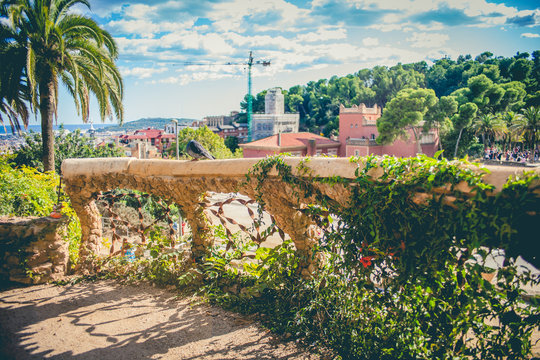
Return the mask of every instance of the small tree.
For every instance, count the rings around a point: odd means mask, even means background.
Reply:
[[[215,158],[220,159],[227,158],[242,157],[242,150],[238,149],[233,153],[225,144],[224,140],[219,136],[211,131],[208,127],[205,126],[195,129],[188,128],[180,130],[178,135],[179,143],[179,148],[182,153],[190,140],[196,140],[212,154]],[[169,150],[170,152],[175,151],[176,145],[174,142]]]
[[[393,143],[397,138],[408,138],[407,130],[411,129],[414,135],[417,146],[418,153],[422,152],[420,141],[421,135],[419,131],[425,116],[427,112],[435,107],[438,101],[434,91],[430,89],[405,89],[400,91],[387,105],[382,116],[377,121],[377,127],[380,134],[376,141],[383,144]]]
[[[238,143],[239,143],[238,138],[239,137],[233,136],[227,136],[224,142],[231,152],[233,153],[239,148]]]
[[[537,144],[540,133],[540,107],[529,107],[522,112],[516,119],[512,126],[512,130],[519,136],[523,138],[525,142],[529,145],[531,151],[529,160],[532,162],[534,161],[534,154]]]
[[[454,158],[457,157],[458,148],[462,133],[465,128],[470,126],[478,111],[478,106],[473,103],[467,103],[459,106],[459,113],[455,116],[453,118],[454,127],[456,130],[459,129],[459,134],[456,142],[454,154]]]
[[[29,101],[34,110],[39,112],[41,118],[43,169],[50,172],[55,168],[54,149],[53,120],[57,115],[59,83],[63,84],[74,99],[75,105],[85,123],[89,117],[90,94],[94,94],[97,101],[102,119],[115,115],[121,123],[123,118],[123,108],[122,103],[123,85],[120,73],[115,64],[118,53],[114,38],[93,20],[77,13],[74,9],[77,5],[91,7],[87,0],[12,0],[0,2],[0,52],[1,56],[0,78],[5,79],[11,75],[11,80],[6,84],[2,83],[2,87],[15,84],[22,84],[26,87],[15,87],[23,91],[18,98],[19,103]],[[11,115],[21,115],[21,119],[25,122],[24,109],[16,106]],[[11,103],[16,99],[17,93],[6,96],[2,93],[0,99],[1,104],[5,98]]]
[[[56,138],[55,145],[55,171],[60,174],[61,168],[61,164],[64,159],[73,158],[119,157],[124,156],[124,152],[114,144],[106,144],[102,146],[95,146],[92,139],[83,135],[80,130],[70,133],[61,129],[59,134]],[[25,165],[43,171],[42,154],[43,149],[41,136],[37,133],[32,133],[26,136],[26,142],[15,154],[14,163],[19,166]]]
[[[481,135],[484,148],[492,144],[491,140],[495,141],[496,137],[503,134],[505,129],[505,125],[503,121],[499,118],[491,114],[484,114],[476,118],[472,126],[476,136],[477,135]]]

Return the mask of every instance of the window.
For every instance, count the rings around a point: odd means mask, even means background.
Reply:
[[[374,140],[375,140],[375,134],[372,133],[371,135],[371,139]]]
[[[360,154],[359,155],[359,150],[356,149],[354,152],[355,156],[359,156]]]
[[[355,128],[358,128],[358,124],[355,124]]]
[[[337,155],[337,149],[329,149],[328,151],[328,155]]]
[[[353,128],[353,124],[351,124],[350,127]]]

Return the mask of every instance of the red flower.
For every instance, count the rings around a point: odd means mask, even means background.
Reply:
[[[360,257],[360,261],[365,268],[366,268],[371,265],[372,265],[372,263],[371,261],[376,257],[372,256],[365,256],[361,258]]]

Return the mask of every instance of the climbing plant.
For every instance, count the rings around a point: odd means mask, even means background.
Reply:
[[[350,158],[358,166],[354,179],[334,178],[319,178],[309,172],[309,160],[302,162],[297,170],[286,164],[282,156],[263,159],[251,171],[247,179],[256,181],[260,199],[270,171],[276,170],[280,179],[294,188],[300,198],[316,198],[303,211],[324,230],[317,250],[326,260],[311,280],[298,280],[298,289],[284,331],[291,331],[332,348],[342,357],[351,359],[470,358],[486,359],[525,358],[530,352],[532,331],[539,325],[538,302],[524,302],[522,285],[539,282],[539,278],[518,270],[515,261],[519,254],[537,267],[539,262],[534,251],[534,227],[540,213],[539,200],[533,193],[539,189],[539,175],[532,173],[510,179],[501,192],[495,194],[492,186],[481,181],[487,170],[478,169],[472,164],[451,162],[421,156],[403,159],[391,157]],[[320,183],[345,186],[350,194],[346,207],[330,199],[319,188]],[[485,280],[495,271],[484,266],[491,249],[500,248],[506,252],[504,267],[498,270],[493,283]]]

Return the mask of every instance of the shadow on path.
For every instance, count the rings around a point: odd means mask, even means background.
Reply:
[[[137,286],[122,286],[110,280],[62,287],[43,285],[0,291],[0,358],[5,359],[165,359],[314,359],[318,357],[306,353],[291,343],[285,344],[276,342],[267,331],[259,328],[254,324],[238,315],[226,312],[221,309],[205,306],[191,306],[188,299],[179,300],[171,293],[145,284]]]

